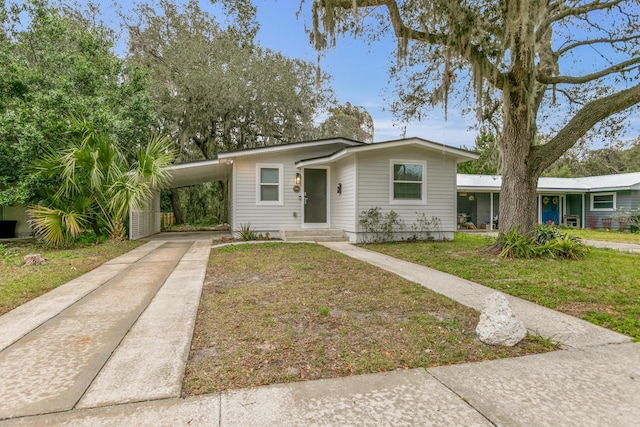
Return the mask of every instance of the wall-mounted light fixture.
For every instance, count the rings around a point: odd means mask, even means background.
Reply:
[[[342,193],[342,185],[343,184],[339,183],[337,185],[337,193],[340,194]]]
[[[293,191],[296,193],[299,193],[301,189],[300,185],[301,183],[301,175],[300,173],[296,173],[295,182],[293,187]]]

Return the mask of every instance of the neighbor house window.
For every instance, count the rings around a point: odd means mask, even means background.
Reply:
[[[390,169],[391,175],[390,179],[391,183],[391,203],[422,203],[426,202],[426,162],[420,161],[391,160],[390,165]]]
[[[283,205],[283,190],[282,185],[283,169],[281,164],[257,164],[256,168],[257,180],[257,204],[268,205]]]
[[[616,193],[601,193],[597,194],[591,194],[591,211],[611,211],[615,210],[616,206]]]

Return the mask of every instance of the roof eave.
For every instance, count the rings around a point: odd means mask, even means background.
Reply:
[[[296,162],[296,167],[306,167],[314,165],[323,164],[334,162],[355,152],[363,152],[388,148],[391,143],[394,147],[410,145],[417,145],[422,147],[431,151],[442,151],[455,157],[458,163],[477,159],[481,156],[472,152],[417,138],[413,138],[405,140],[396,140],[349,147],[346,147],[330,155],[312,159],[304,159]]]
[[[237,150],[217,153],[218,159],[230,159],[247,156],[258,155],[266,153],[274,153],[303,148],[334,144],[343,144],[351,146],[359,146],[366,143],[344,138],[334,138],[322,140],[295,142],[297,143],[282,144],[243,150]]]

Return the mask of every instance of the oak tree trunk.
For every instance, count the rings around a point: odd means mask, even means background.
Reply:
[[[537,222],[536,200],[537,184],[541,171],[539,162],[532,152],[537,129],[535,119],[536,115],[530,103],[530,93],[535,84],[531,74],[530,70],[531,52],[516,53],[516,59],[512,68],[505,81],[502,93],[503,101],[503,132],[500,142],[503,160],[499,215],[500,229],[506,231],[517,229],[520,234],[534,234]]]
[[[169,193],[169,197],[170,201],[174,215],[176,224],[184,224],[184,214],[181,203],[180,199],[179,190],[177,189],[171,189]]]

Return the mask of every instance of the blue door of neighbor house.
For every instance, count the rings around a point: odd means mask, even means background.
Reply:
[[[542,195],[542,223],[547,223],[550,221],[557,225],[560,224],[560,197],[556,195]]]

